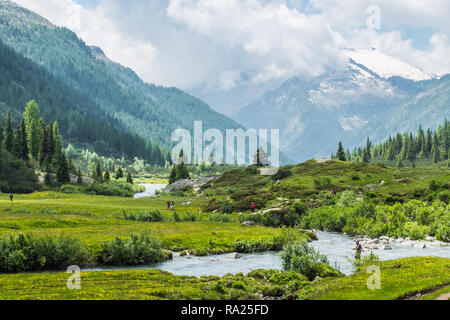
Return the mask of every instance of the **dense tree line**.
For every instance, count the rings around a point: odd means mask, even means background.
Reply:
[[[409,133],[397,133],[394,137],[390,136],[387,140],[379,144],[373,144],[367,137],[366,146],[356,148],[350,153],[349,151],[345,152],[341,143],[339,145],[338,152],[331,157],[344,161],[360,161],[368,163],[374,163],[383,162],[400,167],[406,164],[413,165],[418,161],[433,164],[449,160],[450,158],[450,125],[448,120],[445,120],[443,125],[439,126],[437,130],[433,131],[429,129],[425,130],[421,127],[419,127],[417,134]]]
[[[33,99],[39,102],[42,116],[46,121],[51,122],[57,121],[60,126],[64,144],[71,143],[80,147],[93,149],[101,155],[119,157],[124,156],[129,159],[139,157],[154,165],[164,166],[166,161],[170,161],[169,151],[150,141],[122,129],[115,117],[105,112],[91,99],[78,91],[66,85],[37,65],[15,52],[0,41],[0,119],[5,120],[6,110],[11,109],[11,121],[14,126],[18,124],[23,111],[23,106],[29,101]],[[31,136],[37,128],[31,128],[31,132],[27,132]],[[31,153],[35,154],[40,150],[31,150]]]
[[[4,129],[0,124],[0,147],[2,149],[2,158],[13,156],[18,160],[23,162],[22,167],[26,167],[27,163],[30,168],[37,167],[49,173],[56,173],[56,181],[60,184],[70,183],[70,171],[74,171],[73,165],[67,159],[62,149],[58,123],[56,122],[48,124],[40,116],[40,111],[36,102],[33,100],[27,103],[22,120],[16,129],[13,129],[10,112],[7,113]],[[10,169],[10,166],[2,166],[2,170],[6,171]],[[14,176],[13,179],[9,179],[8,185],[14,182]],[[47,174],[46,179],[50,179],[50,175]],[[36,181],[32,177],[31,181]]]

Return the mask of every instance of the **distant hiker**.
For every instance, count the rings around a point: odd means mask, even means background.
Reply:
[[[355,258],[356,260],[360,260],[361,258],[361,253],[364,252],[362,245],[361,245],[359,240],[357,241],[356,242],[356,251]]]
[[[229,204],[226,204],[225,209],[225,211],[228,215],[229,213]]]
[[[13,201],[14,196],[12,192],[10,195],[10,201],[13,202]]]
[[[171,202],[169,200],[167,203],[167,210],[169,210],[171,206]]]
[[[173,210],[174,210],[174,204],[173,200],[170,204],[170,209]]]
[[[251,211],[254,212],[256,207],[255,203],[252,203],[250,209],[251,207]]]

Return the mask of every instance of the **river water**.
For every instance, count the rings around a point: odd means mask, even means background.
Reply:
[[[140,198],[153,197],[156,195],[156,191],[160,191],[166,187],[168,185],[164,184],[140,184],[145,187],[145,191],[141,193],[135,194],[134,198],[138,199]]]
[[[237,259],[230,258],[227,254],[202,257],[189,256],[187,257],[176,257],[172,260],[146,266],[118,268],[101,268],[87,269],[82,271],[138,270],[147,269],[159,269],[167,271],[176,275],[181,275],[194,276],[198,277],[211,275],[222,276],[229,273],[234,274],[242,272],[246,274],[253,270],[260,269],[282,269],[282,263],[278,253],[270,252],[265,253],[243,254],[241,258]],[[317,232],[319,241],[314,241],[310,244],[322,254],[327,256],[332,266],[336,267],[341,271],[347,275],[353,273],[353,267],[351,263],[348,259],[354,257],[354,250],[352,250],[355,246],[352,238],[339,234],[324,232]],[[450,258],[450,247],[430,247],[423,249],[402,247],[396,244],[391,244],[393,250],[373,250],[374,254],[378,255],[381,260],[391,260],[400,258],[422,256],[430,256]]]

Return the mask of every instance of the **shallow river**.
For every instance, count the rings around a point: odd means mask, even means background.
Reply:
[[[235,274],[241,272],[245,274],[253,270],[260,269],[282,269],[282,263],[278,253],[266,252],[267,253],[244,254],[238,259],[231,259],[227,254],[223,255],[216,255],[204,257],[176,257],[172,260],[147,266],[119,268],[101,268],[87,269],[83,271],[127,270],[154,269],[159,269],[167,271],[177,275],[199,276],[208,275],[213,275],[222,276],[228,273]],[[347,260],[354,257],[354,251],[351,249],[355,247],[352,238],[339,234],[324,232],[317,232],[319,240],[310,244],[322,254],[327,256],[332,266],[337,266],[339,270],[347,274],[351,274],[353,270],[352,264]],[[450,247],[431,247],[423,249],[411,248],[406,248],[395,244],[391,244],[393,250],[374,250],[373,253],[379,256],[381,260],[390,260],[399,258],[421,256],[432,256],[450,258]]]
[[[141,193],[135,194],[134,198],[138,198],[153,197],[156,195],[156,191],[160,191],[166,187],[168,185],[164,184],[140,184],[145,187],[145,191]]]

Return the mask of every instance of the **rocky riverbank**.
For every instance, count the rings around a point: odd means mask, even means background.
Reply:
[[[446,247],[450,246],[450,243],[440,241],[433,237],[429,236],[426,237],[425,240],[412,240],[408,237],[409,238],[394,238],[383,236],[378,238],[372,239],[366,236],[362,237],[358,237],[353,241],[355,242],[359,240],[364,249],[371,250],[393,250],[392,246],[409,247],[419,249],[425,249],[428,247]]]
[[[167,186],[163,191],[166,192],[170,192],[180,190],[187,187],[192,187],[195,192],[199,192],[202,186],[211,181],[217,178],[218,177],[211,177],[207,178],[203,178],[194,180],[190,180],[188,179],[176,181],[176,182]]]

